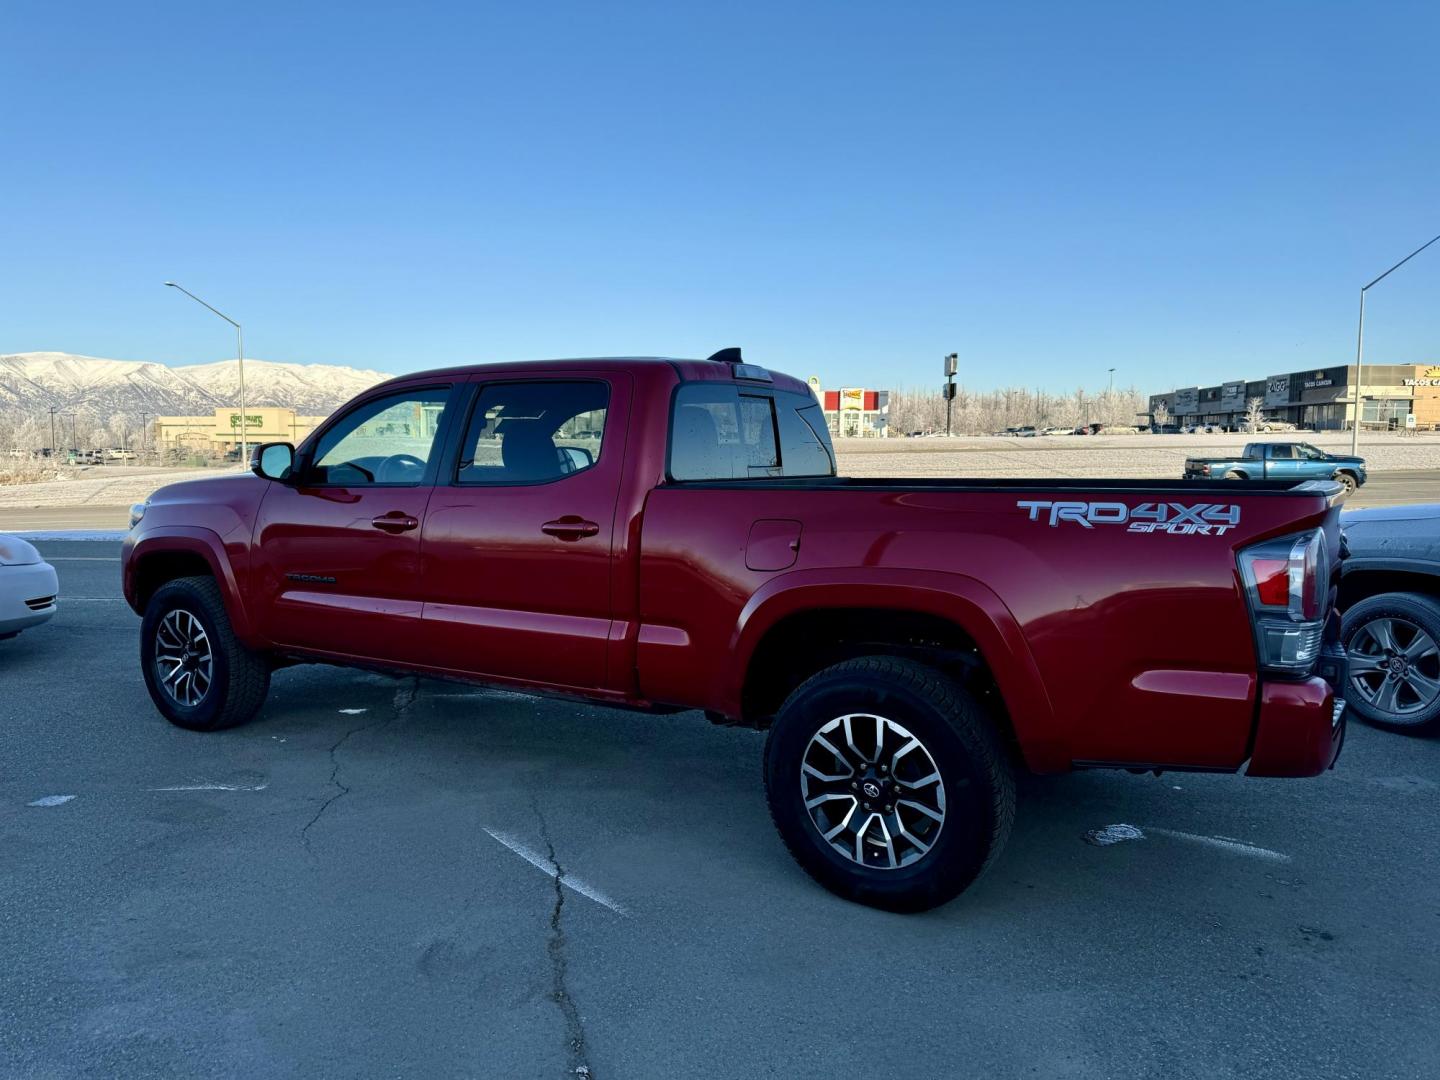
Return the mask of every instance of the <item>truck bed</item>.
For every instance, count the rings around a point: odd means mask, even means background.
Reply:
[[[1172,494],[1190,497],[1199,492],[1211,491],[1233,498],[1239,495],[1284,495],[1297,497],[1334,496],[1344,490],[1334,481],[1298,480],[1261,480],[1229,481],[1221,479],[1170,480],[1115,478],[1089,479],[1051,478],[921,478],[893,477],[867,478],[833,477],[780,479],[753,478],[741,480],[692,481],[662,485],[662,488],[803,491],[935,491],[984,494],[1097,491],[1121,494]]]

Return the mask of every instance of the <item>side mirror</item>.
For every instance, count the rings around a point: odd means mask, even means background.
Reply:
[[[567,474],[580,471],[589,467],[594,464],[594,455],[589,451],[579,447],[565,446],[558,448],[563,473]]]
[[[290,480],[293,468],[295,449],[290,443],[281,442],[259,444],[252,449],[249,463],[251,471],[263,478],[284,483]]]

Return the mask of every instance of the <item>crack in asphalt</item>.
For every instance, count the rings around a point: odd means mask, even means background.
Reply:
[[[552,968],[552,984],[550,998],[560,1011],[565,1024],[569,1064],[568,1075],[594,1079],[594,1073],[588,1061],[585,1030],[578,1009],[568,988],[568,943],[562,921],[565,900],[564,885],[565,871],[558,861],[547,823],[536,796],[532,791],[530,799],[548,859],[553,869],[554,901],[550,919],[550,936],[546,944]]]
[[[338,790],[323,802],[309,821],[300,830],[301,843],[307,853],[315,857],[308,834],[311,829],[334,803],[351,792],[351,787],[339,781],[340,762],[337,756],[339,749],[352,737],[365,731],[384,727],[404,717],[416,699],[418,692],[418,678],[413,678],[397,689],[392,702],[392,708],[389,715],[369,723],[360,725],[347,731],[330,747],[328,751],[332,766],[329,782]]]

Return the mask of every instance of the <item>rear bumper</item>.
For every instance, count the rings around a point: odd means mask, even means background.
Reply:
[[[1345,729],[1344,702],[1325,678],[1317,676],[1301,681],[1293,682],[1270,681],[1262,687],[1255,742],[1246,775],[1265,777],[1307,777],[1319,775],[1334,765],[1343,744]],[[1344,686],[1343,679],[1336,678],[1335,685]]]

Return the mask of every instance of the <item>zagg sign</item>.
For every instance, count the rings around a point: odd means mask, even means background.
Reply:
[[[1184,504],[1172,502],[1143,503],[1133,507],[1116,502],[1057,501],[1017,501],[1017,508],[1027,511],[1031,522],[1045,521],[1050,527],[1059,527],[1061,522],[1073,523],[1090,530],[1099,525],[1124,525],[1127,532],[1153,534],[1222,536],[1240,523],[1241,507],[1235,504]]]

